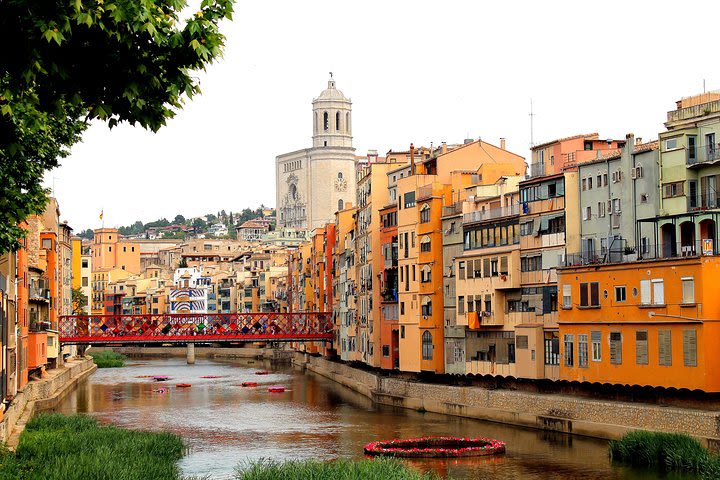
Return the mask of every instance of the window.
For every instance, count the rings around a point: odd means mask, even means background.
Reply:
[[[519,335],[517,336],[516,337],[516,349],[527,349],[528,347],[528,336],[526,335]]]
[[[82,277],[82,287],[87,287],[88,285],[88,277]]]
[[[587,180],[588,186],[588,190],[591,190],[593,187],[593,178],[591,175]]]
[[[338,202],[338,211],[340,211],[344,209],[344,201],[341,199],[339,199]]]
[[[602,335],[600,331],[591,331],[591,345],[592,361],[599,362],[602,360]]]
[[[681,277],[682,287],[682,304],[695,304],[694,287],[694,277]]]
[[[431,282],[431,275],[432,271],[430,266],[428,265],[424,265],[421,269],[421,281],[422,283],[426,283]]]
[[[340,113],[338,112],[336,112],[336,117],[335,121],[336,125],[336,131],[339,131],[340,129]]]
[[[573,366],[574,341],[573,334],[564,334],[564,362],[565,366]]]
[[[404,315],[405,313],[405,304],[404,302],[400,302],[400,315]],[[404,339],[404,336],[403,337]]]
[[[626,300],[626,287],[624,286],[615,286],[615,301],[618,302],[625,302]]]
[[[465,269],[466,262],[464,261],[459,261],[458,264],[458,275],[459,279],[464,279],[466,278]]]
[[[87,259],[83,259],[82,262],[82,268],[88,268],[89,264],[88,260]]]
[[[581,181],[583,191],[587,190],[587,179],[585,178],[584,177]]]
[[[426,236],[421,240],[420,244],[421,242],[420,248],[421,252],[430,252],[431,250],[431,240],[429,236]]]
[[[601,176],[603,176],[603,186],[607,186],[608,184],[608,175],[609,174],[605,173]]]
[[[432,300],[431,302],[430,297],[427,296],[423,298],[423,299],[421,307],[421,313],[423,317],[427,317],[432,315]]]
[[[547,365],[559,365],[559,338],[557,332],[545,332],[544,343],[544,363]]]
[[[652,283],[653,305],[661,305],[665,304],[664,297],[664,279],[654,279],[650,282]]]
[[[599,307],[599,282],[591,282],[589,283],[580,283],[580,307]]]
[[[665,140],[665,150],[669,150],[674,149],[678,147],[678,139],[676,138],[673,138]]]
[[[541,255],[533,256],[521,257],[521,272],[537,271],[542,270],[542,259]]]
[[[598,188],[603,186],[602,179],[602,175],[599,173],[598,173],[596,178],[597,186]]]
[[[684,366],[689,367],[697,367],[697,335],[696,330],[683,330],[683,362]]]
[[[663,198],[668,198],[682,196],[684,195],[684,182],[680,181],[681,182],[675,182],[667,183],[663,184]]]
[[[592,213],[591,206],[586,206],[584,210],[584,213],[583,220],[590,220],[592,215]]]
[[[425,204],[424,204],[420,212],[420,223],[426,223],[430,221],[430,209],[429,205]]]
[[[658,330],[658,345],[659,365],[664,366],[672,366],[672,351],[671,334],[671,330]]]
[[[432,360],[433,356],[433,350],[432,335],[429,331],[425,331],[422,336],[422,356],[423,360]]]
[[[588,334],[578,334],[578,367],[588,367]]]
[[[465,314],[465,306],[464,301],[465,303],[465,297],[463,296],[458,296],[457,302],[458,314]]]
[[[648,365],[648,334],[647,330],[640,330],[636,332],[636,364],[641,365]]]
[[[610,332],[610,363],[618,365],[622,364],[622,337],[621,332]]]
[[[572,308],[572,284],[563,284],[562,288],[563,296],[563,302],[562,304],[563,308],[568,309]]]
[[[329,119],[328,112],[324,112],[323,116],[323,120],[324,130],[327,131],[328,131],[329,127]]]
[[[403,325],[401,325],[401,329],[400,334],[401,338],[405,339],[405,326]]]
[[[605,217],[606,213],[606,202],[602,201],[597,203],[597,208],[598,214],[597,212],[598,217]]]
[[[413,190],[412,192],[408,192],[404,194],[404,208],[410,208],[415,206],[415,193]]]

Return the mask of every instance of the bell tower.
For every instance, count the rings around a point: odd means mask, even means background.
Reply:
[[[313,147],[317,148],[330,147],[345,147],[352,148],[352,129],[351,100],[345,97],[341,91],[336,88],[336,83],[331,73],[327,89],[323,90],[319,96],[313,100]]]

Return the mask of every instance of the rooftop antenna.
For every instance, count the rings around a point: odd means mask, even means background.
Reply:
[[[706,88],[705,79],[703,79],[703,93],[706,93]]]
[[[533,106],[532,97],[530,100],[530,115],[529,113],[530,121],[530,148],[534,147],[534,118],[535,114],[533,112]]]

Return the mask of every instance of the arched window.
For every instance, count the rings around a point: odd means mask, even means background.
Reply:
[[[324,112],[323,116],[323,120],[324,130],[327,131],[328,131],[329,127],[329,119],[328,112]]]
[[[431,276],[432,270],[430,266],[426,264],[421,267],[421,281],[422,283],[426,283],[431,281]],[[421,245],[422,247],[422,242]]]
[[[337,176],[338,180],[342,180],[343,179],[343,175],[342,172],[338,172]]]
[[[432,302],[430,296],[424,296],[421,303],[421,313],[424,317],[433,315],[432,314]]]
[[[314,131],[317,132],[318,128],[318,115],[316,111],[314,114]]]
[[[338,199],[338,211],[339,211],[343,210],[344,206],[344,202],[341,198],[339,201]]]
[[[429,205],[426,203],[421,207],[420,214],[420,223],[426,223],[430,221],[430,209]]]
[[[350,124],[350,112],[346,113],[345,130],[348,134],[350,131],[351,126]]]
[[[430,252],[431,248],[431,241],[430,237],[426,235],[421,240],[420,244],[420,248],[421,252]]]
[[[336,112],[336,131],[340,131],[340,112]]]
[[[432,334],[426,330],[422,336],[422,360],[432,360],[433,356],[433,351]]]

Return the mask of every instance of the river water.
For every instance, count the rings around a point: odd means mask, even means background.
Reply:
[[[362,445],[374,440],[435,435],[484,436],[508,442],[505,456],[462,459],[412,460],[412,467],[457,479],[521,478],[526,479],[655,479],[657,475],[611,464],[607,454],[607,442],[599,440],[378,405],[374,405],[369,399],[322,377],[286,366],[279,367],[258,361],[223,361],[199,359],[195,365],[187,365],[182,358],[132,360],[126,367],[100,370],[84,381],[54,409],[62,413],[88,413],[98,418],[102,423],[153,431],[170,431],[183,436],[190,450],[180,463],[183,473],[221,479],[231,477],[236,467],[244,462],[260,459],[363,458]],[[267,385],[282,385],[288,387],[284,393],[268,393]],[[156,382],[146,376],[170,376],[168,382]],[[239,385],[248,381],[259,382],[259,388],[247,388]],[[176,388],[176,383],[190,383],[191,388]],[[268,375],[255,375],[258,370],[270,371]]]

